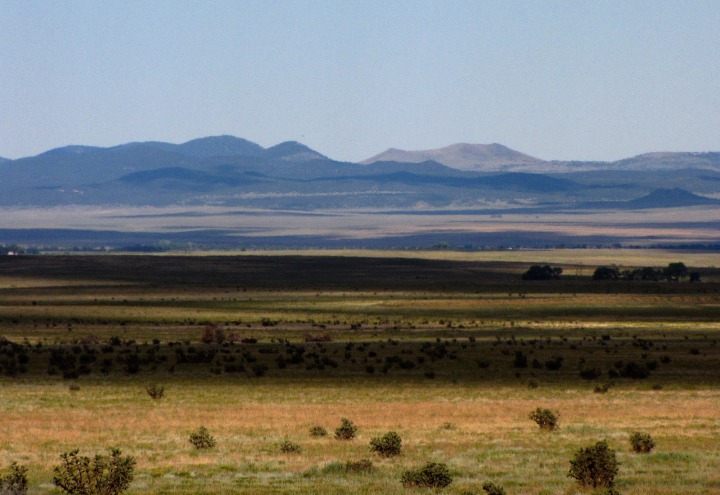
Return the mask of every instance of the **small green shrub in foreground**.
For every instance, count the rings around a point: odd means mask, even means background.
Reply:
[[[327,430],[322,426],[317,425],[310,427],[309,432],[310,436],[315,437],[324,437],[328,435],[328,434]]]
[[[530,413],[529,418],[537,423],[539,427],[543,430],[552,431],[558,428],[558,415],[549,409],[539,407]]]
[[[396,432],[392,431],[380,437],[371,438],[370,445],[371,451],[378,454],[383,457],[391,457],[401,455],[402,451],[402,439]]]
[[[335,438],[339,440],[350,440],[354,438],[357,432],[357,428],[352,421],[346,418],[341,418],[341,425],[335,431]]]
[[[612,488],[614,485],[614,479],[618,472],[618,460],[617,462],[615,451],[609,448],[606,441],[601,441],[590,447],[584,448],[578,451],[570,462],[571,466],[568,476],[574,478],[582,487],[603,488]]]
[[[147,394],[154,400],[158,400],[164,397],[165,390],[164,386],[161,386],[157,384],[152,384],[148,386],[147,385],[146,390]]]
[[[655,442],[649,434],[645,433],[638,432],[634,432],[630,437],[631,446],[634,452],[639,453],[650,453],[655,446]]]
[[[27,493],[28,489],[27,468],[19,465],[13,461],[9,467],[10,472],[0,477],[0,495],[23,495]]]
[[[491,482],[485,482],[482,487],[485,492],[489,495],[505,495],[505,490],[501,487]]]
[[[210,434],[208,429],[202,426],[190,435],[189,440],[191,444],[195,446],[199,450],[212,448],[216,445],[216,441],[214,437]]]
[[[54,468],[53,483],[67,495],[118,495],[123,493],[129,486],[133,479],[133,473],[135,465],[135,459],[130,456],[122,456],[119,449],[110,449],[110,455],[97,455],[92,459],[86,456],[80,456],[78,450],[74,450],[61,455],[62,464]]]
[[[449,486],[452,480],[448,467],[443,463],[428,463],[419,470],[411,470],[405,471],[401,478],[401,483],[406,487],[437,488],[443,488]]]
[[[297,454],[301,453],[302,449],[300,445],[289,440],[285,439],[280,445],[280,450],[282,453]]]

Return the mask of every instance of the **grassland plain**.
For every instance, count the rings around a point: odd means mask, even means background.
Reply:
[[[616,488],[623,494],[720,493],[720,282],[713,262],[691,264],[682,254],[667,253],[641,264],[667,265],[666,260],[681,260],[702,273],[702,283],[603,283],[590,281],[586,266],[559,259],[568,276],[557,282],[522,282],[519,275],[529,264],[522,261],[372,258],[354,255],[344,258],[312,256],[51,256],[3,259],[0,267],[0,374],[0,468],[16,461],[30,467],[30,494],[53,493],[52,466],[59,464],[59,454],[75,448],[91,456],[115,445],[139,461],[129,494],[270,494],[407,493],[399,481],[403,471],[431,461],[448,463],[455,480],[442,494],[481,493],[484,480],[504,486],[508,494],[573,494],[579,490],[566,475],[574,451],[604,438],[617,451],[621,465]],[[369,440],[392,429],[402,435],[404,455],[387,460],[370,453]],[[527,415],[539,405],[559,412],[560,430],[542,433]],[[189,434],[204,424],[219,442],[213,450],[197,451],[188,441]],[[635,430],[650,433],[658,446],[648,455],[633,454],[628,439]],[[350,418],[359,428],[356,439],[345,442],[331,438],[342,417]],[[344,463],[369,457],[375,468],[371,473],[347,473]],[[153,382],[165,386],[166,397],[153,401],[144,390]],[[300,453],[282,453],[280,446],[285,438],[302,446]],[[308,430],[316,424],[328,429],[329,437],[312,437]],[[618,251],[618,265],[635,265],[631,263]]]

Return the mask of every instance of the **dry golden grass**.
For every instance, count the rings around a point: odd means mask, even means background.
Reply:
[[[565,477],[571,450],[605,438],[633,468],[623,467],[620,476],[624,493],[691,493],[684,480],[675,478],[673,465],[684,467],[684,479],[696,478],[702,493],[719,493],[720,473],[709,468],[719,461],[717,447],[720,394],[717,390],[671,391],[614,390],[601,397],[586,390],[541,389],[531,390],[514,387],[359,385],[335,383],[296,383],[301,390],[278,382],[229,384],[219,380],[202,383],[169,381],[167,398],[155,402],[147,397],[139,380],[123,380],[119,382],[81,382],[81,390],[71,393],[63,383],[4,383],[0,393],[3,420],[0,431],[4,447],[0,454],[0,466],[15,460],[30,466],[37,479],[30,493],[40,493],[38,481],[46,483],[59,453],[79,446],[86,453],[99,452],[112,445],[137,458],[139,479],[162,473],[150,486],[135,483],[131,494],[143,486],[151,493],[172,493],[180,489],[175,478],[184,472],[195,472],[195,477],[184,481],[200,493],[226,493],[222,491],[203,491],[209,483],[226,487],[228,474],[218,469],[221,465],[234,476],[254,476],[260,464],[270,477],[290,477],[296,485],[292,493],[314,493],[299,474],[328,463],[371,456],[367,445],[371,437],[393,429],[402,436],[406,455],[398,461],[373,460],[381,468],[377,481],[383,493],[400,493],[397,481],[402,466],[418,465],[430,459],[447,462],[457,474],[456,484],[446,493],[459,493],[491,478],[511,488],[513,493],[539,493],[546,487],[556,494],[573,486]],[[641,474],[651,468],[630,454],[627,436],[634,430],[649,431],[658,442],[657,453],[645,458],[655,469],[651,479]],[[540,432],[527,414],[538,405],[560,411],[560,431],[550,434]],[[187,441],[190,432],[204,424],[218,439],[217,449],[197,453]],[[342,416],[351,418],[360,429],[356,439],[349,442],[335,441],[331,434]],[[301,455],[281,454],[278,445],[286,437],[303,445]],[[332,436],[314,440],[307,434],[310,425],[324,425]],[[323,493],[344,492],[343,484],[330,478],[321,481]],[[286,493],[266,481],[255,479],[257,493]],[[348,489],[356,489],[357,481],[345,480]],[[537,462],[546,466],[538,471]]]

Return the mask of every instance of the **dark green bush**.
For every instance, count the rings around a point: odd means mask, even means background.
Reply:
[[[595,386],[594,391],[594,393],[601,393],[599,394],[607,393],[612,385],[610,383],[606,383],[602,385]]]
[[[164,396],[165,390],[164,386],[162,386],[155,384],[150,385],[145,388],[147,393],[152,399],[157,400],[162,399]]]
[[[634,452],[639,453],[650,453],[655,446],[655,442],[649,434],[645,433],[637,432],[631,433],[630,440],[631,446]]]
[[[110,449],[110,455],[97,455],[92,459],[86,456],[80,456],[78,450],[74,450],[61,455],[62,464],[54,468],[53,483],[66,494],[73,495],[118,495],[124,492],[129,486],[133,479],[133,473],[135,465],[135,459],[130,456],[122,456],[119,449]]]
[[[570,462],[571,466],[568,476],[575,479],[582,487],[603,488],[612,488],[614,485],[614,479],[618,472],[618,462],[616,458],[615,451],[609,448],[606,441],[601,441],[590,447],[584,448],[577,451],[574,457]]]
[[[352,421],[346,418],[341,418],[341,424],[335,431],[335,438],[339,440],[350,440],[354,438],[357,432],[357,428]]]
[[[427,463],[425,466],[417,470],[409,470],[404,472],[401,478],[401,483],[406,487],[442,488],[446,487],[451,484],[452,480],[448,467],[443,463]]]
[[[194,432],[190,434],[189,439],[190,443],[194,445],[199,450],[212,448],[216,445],[216,441],[214,437],[210,434],[209,430],[203,426],[201,426]]]
[[[28,489],[27,468],[19,465],[13,461],[9,467],[10,472],[0,477],[0,495],[24,495],[27,493]]]
[[[302,449],[300,445],[289,440],[285,439],[280,445],[280,450],[282,453],[297,454],[301,453]]]
[[[380,437],[371,438],[370,445],[371,451],[376,453],[383,457],[391,457],[401,455],[402,451],[402,439],[396,432],[392,431]]]
[[[505,495],[505,490],[501,487],[491,482],[485,482],[482,487],[485,492],[489,495]]]
[[[539,427],[543,430],[552,431],[558,428],[558,415],[549,409],[539,407],[530,413],[529,418],[537,423]]]
[[[579,372],[580,377],[587,380],[591,380],[599,378],[602,374],[601,370],[597,368],[586,368],[588,369],[584,369]]]
[[[327,431],[324,427],[319,425],[315,425],[310,428],[309,431],[310,436],[315,437],[324,437],[328,435]]]

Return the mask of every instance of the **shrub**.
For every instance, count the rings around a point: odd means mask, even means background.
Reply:
[[[612,385],[610,383],[606,383],[602,385],[598,385],[594,387],[594,393],[598,393],[600,394],[607,393]]]
[[[634,362],[628,362],[620,371],[620,375],[625,378],[640,379],[644,379],[648,377],[651,372],[645,364],[641,364]]]
[[[501,487],[491,482],[485,482],[482,487],[485,492],[489,495],[505,495],[505,490]]]
[[[614,485],[614,479],[618,472],[618,462],[616,458],[615,451],[609,448],[606,441],[601,441],[590,447],[584,448],[577,451],[574,457],[570,462],[571,466],[568,476],[574,478],[582,487],[603,488],[612,488]]]
[[[428,463],[419,470],[409,470],[404,472],[401,478],[401,483],[406,487],[444,488],[451,484],[452,480],[448,467],[442,463]]]
[[[580,371],[579,374],[582,379],[591,380],[597,379],[598,378],[602,375],[602,371],[600,369],[596,368],[588,368]]]
[[[645,433],[637,432],[631,433],[630,440],[631,446],[633,451],[637,453],[650,453],[655,446],[655,442],[649,434]]]
[[[23,495],[27,493],[28,489],[27,468],[19,465],[13,461],[9,467],[10,473],[0,477],[0,495]]]
[[[530,413],[529,418],[537,423],[539,427],[543,430],[552,431],[558,428],[558,415],[549,409],[539,407]]]
[[[160,386],[156,384],[152,384],[148,386],[147,385],[146,390],[147,394],[154,400],[158,400],[164,397],[165,390],[164,386]]]
[[[383,457],[391,457],[400,455],[402,452],[402,441],[400,436],[392,430],[381,437],[372,438],[370,442],[371,451],[376,453]]]
[[[302,449],[300,445],[289,440],[285,439],[280,445],[280,451],[283,453],[296,454],[301,453]]]
[[[341,425],[335,431],[335,438],[339,440],[350,440],[354,438],[357,432],[357,428],[352,421],[346,418],[341,418]]]
[[[563,271],[562,267],[552,267],[548,265],[532,265],[527,271],[523,273],[522,278],[524,280],[555,280],[559,279]]]
[[[317,425],[310,427],[309,432],[310,436],[315,437],[324,437],[328,435],[328,434],[327,430],[322,426]]]
[[[135,459],[130,456],[122,456],[119,449],[110,449],[110,455],[97,455],[92,459],[86,456],[80,456],[78,450],[74,450],[61,455],[62,465],[54,467],[53,483],[65,493],[72,495],[118,495],[124,492],[129,486],[133,479],[133,472],[135,465]]]
[[[190,443],[194,445],[198,450],[212,448],[216,445],[216,441],[214,437],[210,434],[208,429],[203,426],[201,426],[194,432],[190,434],[189,439]]]

